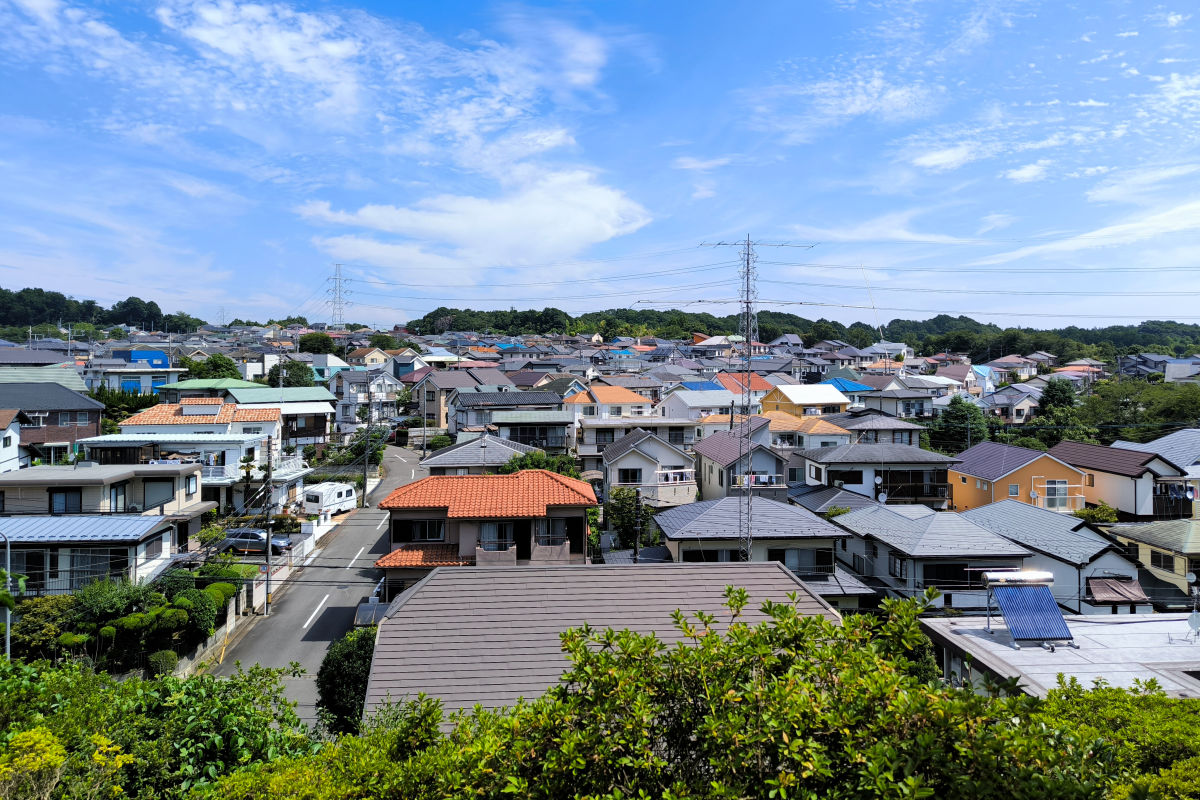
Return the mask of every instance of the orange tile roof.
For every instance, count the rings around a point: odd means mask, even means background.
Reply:
[[[650,403],[648,399],[624,387],[614,386],[596,385],[589,389],[566,398],[563,403],[580,404],[598,403],[603,404],[625,404],[644,405]]]
[[[729,424],[730,420],[730,414],[712,414],[700,418],[698,422],[702,424]],[[734,414],[734,424],[745,422],[746,416],[741,414]]]
[[[469,346],[468,349],[470,351],[492,353],[498,353],[499,351],[498,347],[475,346]]]
[[[416,509],[445,508],[449,518],[522,518],[547,516],[549,506],[595,506],[597,502],[593,488],[589,483],[543,470],[526,470],[514,474],[504,475],[430,476],[397,489],[377,506],[384,509]]]
[[[745,373],[732,374],[728,373],[719,373],[714,377],[723,387],[734,393],[741,393],[744,381]],[[750,387],[752,391],[762,391],[767,392],[775,387],[757,373],[750,372]]]
[[[220,398],[208,397],[189,397],[180,399],[180,405],[218,405],[223,404],[224,401]]]
[[[235,404],[222,403],[216,414],[183,414],[183,404],[171,404],[163,403],[133,415],[119,424],[123,426],[151,425],[226,424],[233,422],[265,422],[278,420],[282,417],[278,408],[267,408],[239,407]],[[188,405],[203,405],[189,402]]]
[[[375,561],[375,567],[384,568],[459,566],[468,566],[474,564],[474,559],[460,556],[457,545],[438,543],[409,543]]]

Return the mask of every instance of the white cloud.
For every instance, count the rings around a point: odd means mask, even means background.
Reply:
[[[977,234],[983,234],[995,230],[1002,229],[1008,227],[1018,219],[1010,214],[996,213],[986,215],[981,221],[982,225],[977,229]]]
[[[702,172],[711,170],[731,163],[732,158],[727,156],[708,159],[699,159],[688,156],[682,156],[675,159],[672,163],[672,167],[676,169],[700,171]]]
[[[1186,15],[1178,13],[1169,13],[1166,17],[1166,23],[1168,27],[1177,27],[1190,18],[1191,15]]]
[[[911,164],[937,171],[951,170],[956,169],[976,159],[981,155],[974,145],[968,144],[962,144],[922,154],[911,159]]]
[[[1127,38],[1136,37],[1139,35],[1139,31],[1127,31],[1115,34],[1119,38]]]
[[[1153,190],[1175,179],[1195,174],[1200,168],[1200,164],[1181,164],[1172,166],[1129,170],[1122,172],[1093,189],[1086,194],[1087,199],[1093,202],[1116,202],[1143,203],[1154,199]]]
[[[1047,167],[1053,162],[1047,159],[1043,159],[1033,163],[1029,164],[1002,173],[1005,178],[1017,183],[1023,183],[1034,182],[1042,180],[1046,177]]]
[[[913,231],[910,227],[911,221],[923,213],[925,209],[912,209],[904,211],[887,214],[853,225],[834,228],[826,228],[804,225],[793,226],[792,230],[799,236],[811,241],[866,242],[924,242],[938,244],[957,244],[966,241],[960,238],[941,234]]]
[[[1071,105],[1077,107],[1107,107],[1110,103],[1089,98],[1088,100],[1069,103]]]
[[[694,184],[693,190],[691,198],[695,200],[708,199],[716,196],[715,184],[711,181],[701,181]]]

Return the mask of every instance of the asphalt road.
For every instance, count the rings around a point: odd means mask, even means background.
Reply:
[[[367,498],[371,508],[361,508],[344,516],[342,523],[322,538],[321,549],[315,550],[308,565],[292,573],[282,586],[273,586],[270,617],[259,617],[227,653],[214,674],[229,675],[236,671],[237,661],[246,667],[255,663],[271,667],[286,667],[295,660],[307,671],[303,677],[285,679],[288,697],[298,703],[297,712],[307,722],[314,722],[316,697],[315,677],[328,646],[352,627],[357,604],[368,597],[383,573],[372,566],[375,560],[390,551],[385,513],[373,507],[393,490],[428,474],[417,465],[421,454],[389,445],[385,455],[387,476]]]

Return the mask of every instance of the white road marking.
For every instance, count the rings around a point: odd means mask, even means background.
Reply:
[[[410,471],[410,480],[416,479],[415,478],[415,468],[411,470]]]
[[[376,529],[377,531],[381,529],[388,521],[389,517],[385,515],[381,520],[379,524]]]
[[[307,628],[312,622],[325,603],[328,599],[330,595],[326,594],[318,604],[316,608],[302,627],[302,630]]]
[[[355,561],[365,548],[365,546],[360,548],[360,549],[350,561],[345,569],[347,570],[351,569]]]

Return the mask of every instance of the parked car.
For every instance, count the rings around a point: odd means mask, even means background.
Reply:
[[[237,528],[226,530],[227,535],[221,549],[244,553],[266,553],[267,531],[257,528]],[[289,537],[285,535],[276,535],[271,537],[271,553],[277,555],[292,549],[292,543]]]

